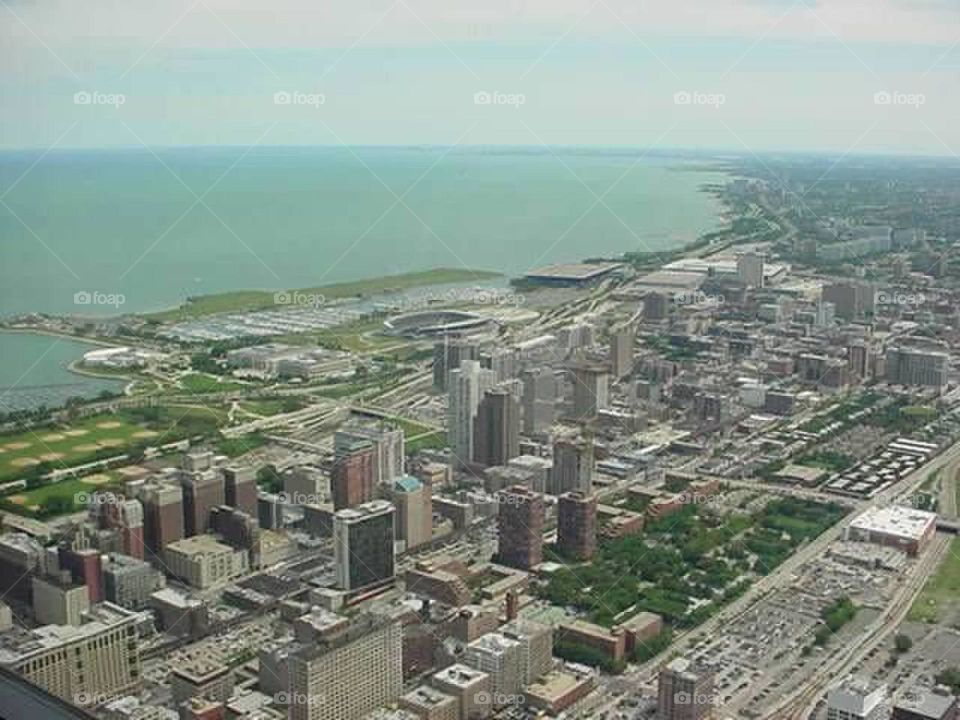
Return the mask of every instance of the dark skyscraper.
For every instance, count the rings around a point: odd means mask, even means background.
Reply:
[[[522,486],[514,486],[499,493],[499,504],[498,557],[501,563],[518,569],[529,570],[542,562],[542,551],[544,520],[544,505],[542,496]]]
[[[370,441],[357,441],[343,447],[335,459],[331,475],[331,490],[334,506],[336,510],[352,507],[374,499],[375,481],[374,465],[375,459],[374,449]]]
[[[504,465],[519,454],[520,407],[517,398],[507,390],[494,388],[486,391],[478,407],[477,416],[474,423],[474,462],[489,467]]]

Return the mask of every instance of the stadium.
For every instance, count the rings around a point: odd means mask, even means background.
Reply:
[[[384,321],[384,330],[387,334],[408,337],[432,337],[484,329],[493,321],[488,317],[470,312],[455,310],[433,310],[407,313],[394,316]]]

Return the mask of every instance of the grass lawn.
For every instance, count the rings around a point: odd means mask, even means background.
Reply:
[[[446,432],[438,431],[419,435],[405,441],[405,453],[411,454],[424,449],[442,449],[447,447],[447,443]]]
[[[240,403],[240,408],[251,413],[263,416],[271,416],[287,412],[292,412],[298,409],[303,409],[308,403],[301,398],[293,397],[281,399],[247,400]]]
[[[102,482],[86,482],[82,479],[66,479],[29,490],[13,494],[0,500],[0,504],[6,509],[17,514],[43,518],[80,511],[88,506],[83,499],[92,495],[96,490],[115,489],[122,487],[123,482],[114,472],[101,475]],[[44,503],[58,498],[64,501],[56,512],[44,513],[42,507]]]
[[[486,271],[451,268],[438,268],[432,270],[402,274],[352,282],[345,282],[298,290],[297,292],[320,294],[329,299],[362,296],[431,285],[484,280],[500,276],[500,273]],[[164,322],[204,316],[216,313],[263,309],[274,306],[275,293],[270,291],[239,291],[191,298],[186,304],[177,309],[148,315],[148,319]]]
[[[191,373],[181,377],[179,382],[182,387],[189,392],[194,393],[224,392],[244,389],[246,386],[236,382],[230,381],[222,381],[218,378],[214,376],[200,373]]]
[[[908,620],[912,621],[933,623],[937,621],[939,609],[960,599],[960,538],[955,538],[951,542],[948,552],[939,567],[935,575],[929,579],[908,613]]]
[[[0,435],[0,481],[15,479],[25,471],[43,462],[54,468],[81,464],[92,460],[100,451],[113,450],[121,454],[124,448],[132,442],[142,441],[154,437],[157,433],[121,415],[103,414],[76,422],[67,427],[50,428]]]

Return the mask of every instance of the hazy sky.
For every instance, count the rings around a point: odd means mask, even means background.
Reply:
[[[742,151],[775,149],[948,154],[960,151],[960,0],[360,0],[0,0],[0,144],[4,147],[64,147],[215,144],[568,144],[724,148]]]

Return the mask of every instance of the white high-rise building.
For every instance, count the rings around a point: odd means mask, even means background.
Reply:
[[[489,370],[482,369],[479,362],[474,360],[466,360],[461,363],[460,368],[452,371],[449,377],[448,433],[449,442],[456,462],[461,465],[467,465],[473,456],[473,429],[478,407],[484,392],[495,384],[495,374]]]
[[[308,646],[289,656],[290,691],[289,716],[290,720],[358,720],[374,710],[397,701],[402,693],[402,625],[395,613],[385,611],[365,614],[353,621],[348,629],[327,641]]]

